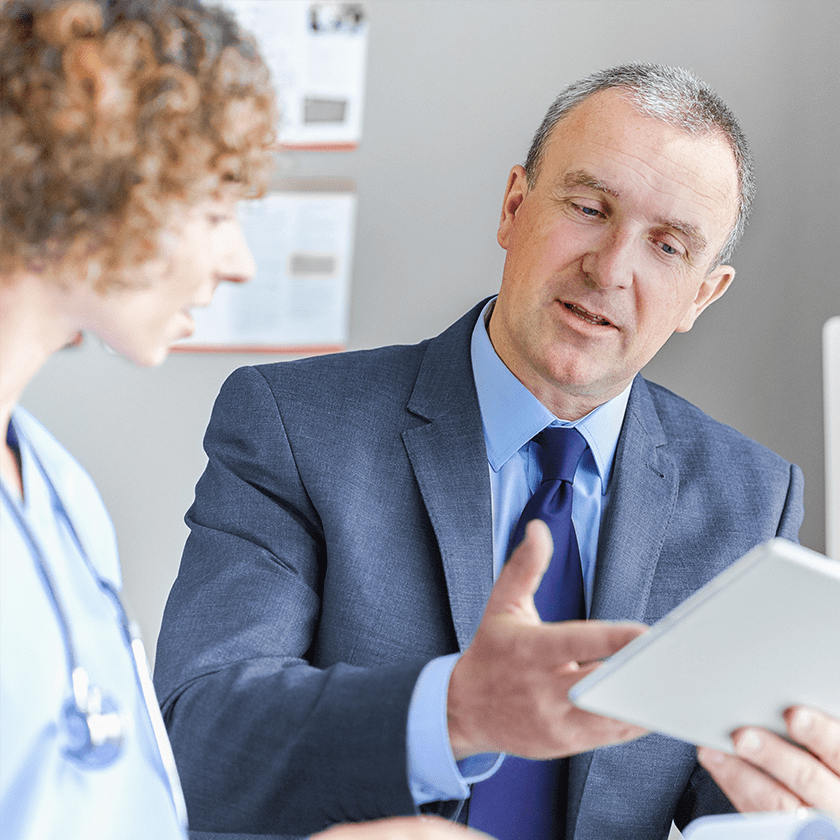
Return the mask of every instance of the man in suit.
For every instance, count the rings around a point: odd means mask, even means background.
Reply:
[[[191,533],[164,618],[157,655],[157,686],[197,837],[204,832],[304,835],[334,823],[428,810],[464,817],[463,801],[505,768],[505,753],[541,760],[571,756],[553,817],[567,838],[663,840],[671,823],[733,808],[687,744],[653,734],[622,745],[640,731],[575,709],[565,695],[574,682],[641,631],[631,622],[653,623],[757,543],[778,535],[795,540],[802,517],[801,472],[795,467],[638,374],[673,332],[690,329],[698,315],[725,292],[735,273],[727,261],[743,229],[753,192],[749,153],[733,116],[713,93],[685,71],[633,64],[596,74],[563,91],[538,132],[525,166],[512,168],[497,237],[507,254],[499,296],[481,303],[438,337],[421,343],[238,370],[222,387],[204,442],[210,460],[187,518]],[[532,438],[547,426],[574,426],[588,444],[574,474],[573,521],[579,547],[587,622],[542,623],[532,600],[552,551],[545,527],[535,523],[505,565],[516,520],[541,478]],[[527,838],[528,802],[519,836]]]

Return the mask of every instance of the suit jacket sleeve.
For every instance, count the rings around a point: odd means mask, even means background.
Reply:
[[[274,394],[256,368],[243,368],[226,382],[215,405],[204,443],[209,461],[186,519],[191,530],[176,583],[168,600],[159,641],[155,679],[186,796],[192,829],[201,831],[308,834],[334,823],[415,813],[406,771],[406,719],[413,686],[428,657],[360,667],[338,663],[321,669],[312,666],[327,553],[324,527],[302,481]]]

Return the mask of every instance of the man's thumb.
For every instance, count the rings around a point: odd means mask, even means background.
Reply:
[[[495,584],[488,605],[491,611],[505,610],[508,605],[519,605],[523,599],[532,599],[551,560],[553,549],[552,537],[548,527],[542,520],[532,520],[527,524],[524,537],[504,566]]]

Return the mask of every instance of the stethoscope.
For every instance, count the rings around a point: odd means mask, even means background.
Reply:
[[[28,546],[37,571],[57,618],[64,644],[72,695],[62,707],[67,741],[63,752],[71,760],[86,769],[101,769],[110,765],[121,755],[125,734],[125,717],[112,697],[90,682],[87,671],[78,660],[67,614],[59,597],[56,585],[43,551],[18,506],[0,481],[0,491]],[[85,564],[99,587],[113,602],[120,620],[124,638],[130,652],[135,676],[149,719],[158,749],[159,770],[171,796],[179,822],[186,836],[187,832],[186,807],[178,779],[174,758],[157,705],[157,700],[149,673],[148,662],[138,626],[130,621],[115,587],[100,575],[90,560],[61,497],[31,443],[27,440],[28,451],[50,491],[54,511],[66,526]],[[10,422],[7,439],[11,446],[18,449],[22,432]]]

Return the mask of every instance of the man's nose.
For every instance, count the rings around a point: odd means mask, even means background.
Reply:
[[[634,262],[635,255],[633,239],[627,234],[613,231],[607,232],[595,242],[582,259],[582,268],[593,284],[602,289],[629,287],[633,283],[635,267]]]

